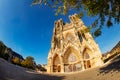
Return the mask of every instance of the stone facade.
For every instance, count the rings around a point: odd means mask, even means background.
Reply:
[[[11,62],[12,62],[12,61],[15,57],[19,58],[20,62],[25,59],[22,57],[23,56],[19,54],[14,51],[10,48],[6,47],[4,53],[8,53],[9,56],[8,61]]]
[[[2,57],[6,55],[4,54],[8,54],[9,58],[8,56],[8,61],[11,62],[12,62],[12,61],[15,57],[19,58],[20,62],[21,61],[25,59],[22,57],[23,56],[19,54],[14,51],[10,48],[5,45],[1,40],[0,43],[0,55],[2,55]]]
[[[79,19],[78,15],[74,14],[76,15],[69,16],[70,20],[70,23],[68,23],[64,24],[62,20],[62,19],[55,21],[55,26],[53,32],[52,40],[51,43],[51,47],[48,56],[48,61],[47,72],[71,72],[84,70],[90,68],[91,68],[102,65],[103,63],[101,59],[102,55],[101,56],[101,52],[98,46],[89,32],[83,32],[87,28],[81,20],[82,19]]]
[[[110,51],[111,55],[117,54],[120,53],[120,41],[115,45],[117,46],[113,47],[114,48]]]

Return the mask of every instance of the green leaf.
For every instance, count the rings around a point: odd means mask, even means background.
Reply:
[[[107,26],[108,28],[112,26],[113,25],[111,21],[109,19],[107,22]]]
[[[95,30],[94,35],[96,37],[100,36],[101,34],[101,28],[99,26],[99,28]]]

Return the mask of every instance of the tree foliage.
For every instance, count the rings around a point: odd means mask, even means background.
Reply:
[[[91,16],[93,17],[97,16],[97,17],[93,24],[91,24],[92,28],[96,28],[96,29],[95,33],[92,34],[98,34],[94,36],[98,36],[102,33],[100,33],[103,26],[106,25],[107,27],[111,27],[114,23],[120,23],[120,1],[118,0],[33,0],[32,5],[37,4],[44,4],[53,8],[56,10],[56,14],[57,16],[60,12],[60,14],[64,14],[64,15],[68,13],[71,10],[75,10],[77,11],[79,16],[81,17],[84,16],[85,12],[87,15],[87,16]]]
[[[14,58],[10,57],[10,54],[9,53],[5,51],[7,47],[6,47],[2,41],[0,41],[0,57],[3,58],[8,61],[8,60],[12,60],[12,63],[17,65],[29,68],[34,69],[35,69],[36,65],[33,57],[29,56],[25,58],[27,59],[24,60],[19,58],[20,57],[15,57],[14,55]],[[9,48],[11,51],[13,50]]]
[[[13,63],[19,65],[20,65],[20,59],[18,57],[14,57],[16,58],[13,58]]]
[[[27,57],[26,58],[26,59],[21,62],[21,64],[23,67],[32,68],[30,69],[35,69],[35,62],[33,57],[29,56]]]
[[[46,72],[47,70],[43,67],[41,66],[43,65],[38,64],[37,66],[36,64],[36,69],[40,70],[41,71]]]

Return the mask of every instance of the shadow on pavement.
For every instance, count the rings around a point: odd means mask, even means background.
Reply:
[[[0,58],[0,80],[63,80],[64,78],[64,76],[56,76],[48,74],[40,73],[39,74],[36,72],[34,72],[32,71],[19,66],[14,65],[10,63],[9,63],[6,61]]]
[[[109,64],[104,67],[100,68],[100,71],[98,72],[103,73],[107,74],[107,73],[115,71],[118,72],[120,71],[120,55],[119,55],[113,59],[110,63],[111,64]]]

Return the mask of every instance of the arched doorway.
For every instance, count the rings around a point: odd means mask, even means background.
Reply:
[[[56,67],[58,68],[58,72],[61,72],[61,66],[59,65]]]
[[[68,48],[67,48],[66,52],[64,54],[64,58],[63,58],[65,66],[64,65],[65,69],[65,72],[72,72],[81,70],[81,63],[78,61],[80,61],[80,57],[79,52],[75,49],[71,47],[70,47]]]
[[[84,64],[85,69],[90,68],[91,68],[91,64],[90,55],[91,51],[89,49],[85,48],[83,52],[83,56]]]
[[[61,72],[60,59],[57,53],[53,58],[53,72]]]

